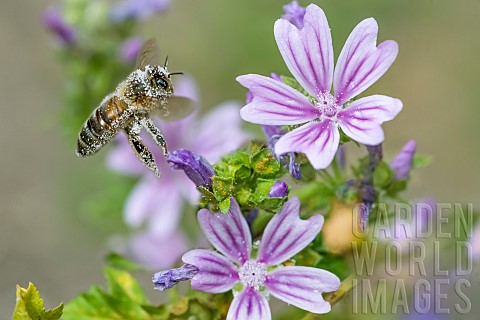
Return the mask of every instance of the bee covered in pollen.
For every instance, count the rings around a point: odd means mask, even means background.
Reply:
[[[171,76],[179,73],[170,73],[167,68],[168,56],[163,66],[158,65],[159,51],[156,42],[152,39],[145,43],[137,59],[136,68],[124,81],[119,84],[114,92],[106,96],[100,104],[92,113],[83,126],[78,136],[76,154],[82,157],[93,155],[109,142],[121,131],[125,133],[132,148],[138,159],[158,176],[161,176],[152,153],[143,142],[139,134],[143,129],[150,134],[158,146],[163,149],[164,155],[168,154],[167,144],[161,131],[152,120],[152,116],[157,116],[164,121],[173,121],[181,119],[193,112],[196,104],[190,99],[173,95],[174,91]]]

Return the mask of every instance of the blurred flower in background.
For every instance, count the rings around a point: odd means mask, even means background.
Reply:
[[[121,21],[129,19],[145,19],[149,17],[154,14],[164,12],[169,8],[170,4],[170,0],[123,0],[112,6],[111,17],[113,21]]]
[[[76,29],[65,21],[64,13],[62,9],[58,6],[52,6],[45,11],[43,15],[43,22],[45,26],[48,30],[54,34],[57,40],[61,45],[68,46],[72,45],[76,42],[77,34]]]
[[[404,146],[398,155],[394,158],[390,164],[390,167],[394,170],[395,174],[395,179],[398,180],[404,179],[408,179],[410,174],[416,149],[416,142],[413,140],[409,140]]]
[[[132,64],[136,61],[138,55],[141,49],[143,44],[143,40],[141,38],[137,37],[131,37],[122,42],[119,48],[119,55],[120,57],[125,63]]]

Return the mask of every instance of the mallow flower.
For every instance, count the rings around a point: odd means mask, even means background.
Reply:
[[[194,290],[210,293],[222,293],[233,289],[234,298],[228,312],[227,320],[240,319],[258,320],[271,319],[271,312],[266,298],[271,295],[292,305],[314,313],[325,313],[330,311],[331,305],[323,299],[322,293],[338,290],[341,282],[336,275],[318,268],[299,266],[283,266],[282,262],[288,260],[311,243],[321,230],[324,220],[323,216],[315,215],[306,220],[301,220],[299,216],[300,203],[297,197],[288,200],[271,220],[265,229],[256,254],[252,254],[252,238],[247,222],[243,216],[235,199],[231,198],[231,208],[227,214],[213,213],[206,209],[198,211],[198,221],[205,236],[217,251],[200,249],[190,251],[183,255],[182,259],[186,266],[195,266],[198,270],[191,279],[191,285]]]
[[[393,119],[403,107],[400,100],[381,95],[374,95],[350,101],[373,84],[387,71],[394,61],[398,52],[398,44],[390,39],[376,46],[378,26],[373,18],[365,19],[357,25],[348,38],[341,52],[334,71],[334,57],[330,30],[325,14],[318,6],[312,4],[307,7],[303,22],[303,28],[298,28],[285,19],[280,19],[275,23],[274,30],[275,38],[281,54],[289,70],[310,97],[281,82],[264,76],[252,74],[240,76],[236,79],[252,93],[254,99],[241,110],[241,116],[244,120],[258,124],[299,126],[292,131],[282,136],[275,145],[275,153],[280,154],[291,152],[304,152],[315,169],[326,168],[331,162],[338,148],[340,137],[339,127],[349,138],[366,145],[379,145],[384,139],[384,133],[381,127],[382,123]]]

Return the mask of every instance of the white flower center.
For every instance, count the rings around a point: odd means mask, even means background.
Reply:
[[[264,286],[264,281],[265,283],[266,277],[267,269],[265,264],[258,262],[254,260],[249,260],[240,268],[239,272],[239,276],[240,280],[245,286],[249,286],[254,288],[255,290],[259,290],[260,287]]]
[[[324,92],[319,94],[315,103],[315,107],[320,111],[320,120],[329,119],[336,120],[336,117],[341,108],[338,104],[337,106],[336,98],[328,92]]]

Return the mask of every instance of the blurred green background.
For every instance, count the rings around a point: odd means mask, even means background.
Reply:
[[[56,58],[53,37],[43,29],[41,15],[45,8],[56,2],[43,0],[29,1],[2,0],[0,4],[0,96],[1,100],[0,133],[0,314],[10,314],[14,306],[15,283],[26,287],[30,280],[37,285],[48,307],[67,301],[94,283],[103,283],[101,270],[109,236],[116,228],[122,228],[120,211],[125,199],[107,198],[118,211],[111,213],[113,223],[99,228],[87,213],[88,201],[105,201],[94,196],[111,185],[101,182],[105,179],[118,179],[104,167],[106,151],[90,159],[81,159],[74,156],[75,140],[66,139],[57,115],[68,106],[62,106],[62,70]],[[380,26],[379,40],[394,39],[399,43],[400,52],[396,62],[386,75],[364,94],[379,93],[401,98],[405,109],[393,122],[384,125],[386,133],[385,154],[390,159],[408,139],[416,139],[419,153],[432,155],[434,162],[430,167],[417,171],[408,193],[412,199],[432,195],[442,202],[473,203],[475,210],[480,204],[480,173],[477,162],[480,152],[477,128],[480,124],[478,77],[480,73],[480,37],[480,2],[476,0],[350,0],[314,1],[326,11],[332,33],[336,57],[352,28],[364,18],[375,16]],[[173,0],[169,12],[152,18],[142,25],[139,36],[157,38],[163,53],[169,54],[171,70],[191,73],[198,80],[204,109],[230,99],[244,100],[245,90],[234,81],[236,76],[248,73],[268,74],[272,72],[288,74],[274,41],[272,23],[282,15],[282,6],[288,2],[271,0],[215,1]],[[148,284],[150,275],[139,275]]]

